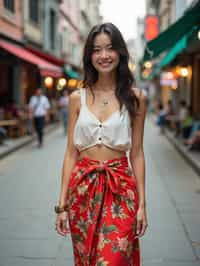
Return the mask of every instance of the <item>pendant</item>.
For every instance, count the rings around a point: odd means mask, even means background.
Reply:
[[[104,105],[104,106],[108,104],[108,101],[106,100],[104,100],[102,104]]]

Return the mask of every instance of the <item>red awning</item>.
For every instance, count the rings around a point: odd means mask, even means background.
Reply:
[[[40,50],[38,50],[30,46],[26,46],[26,49],[37,56],[57,66],[63,67],[65,65],[65,61],[64,60],[53,55],[51,55]]]
[[[36,65],[39,69],[41,76],[49,76],[57,78],[62,76],[63,72],[62,73],[62,68],[55,65],[39,57],[27,50],[23,47],[11,43],[3,40],[0,40],[0,48],[2,48],[8,52],[14,55],[23,60],[32,64]]]

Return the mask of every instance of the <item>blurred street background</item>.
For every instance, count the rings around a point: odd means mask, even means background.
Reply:
[[[54,207],[59,197],[61,168],[67,140],[65,132],[67,114],[63,114],[63,108],[67,110],[67,101],[64,97],[82,86],[83,71],[82,66],[82,49],[88,33],[93,25],[110,21],[118,27],[125,38],[130,55],[129,66],[136,79],[136,86],[142,89],[147,97],[148,110],[145,127],[146,182],[148,221],[149,226],[146,234],[141,240],[141,245],[143,266],[200,266],[200,96],[200,0],[142,0],[138,1],[86,0],[0,0],[0,266],[65,266],[73,266],[73,257],[70,237],[63,238],[56,234],[54,227],[55,220]],[[44,147],[38,148],[36,144],[36,136],[29,108],[30,99],[38,87],[42,88],[50,103],[49,118],[45,124],[45,132]]]

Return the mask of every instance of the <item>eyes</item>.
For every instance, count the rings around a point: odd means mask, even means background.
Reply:
[[[98,47],[93,47],[93,53],[99,54],[97,53],[99,53],[105,49],[105,51],[112,52],[114,50],[112,46],[113,45],[109,45],[109,46],[104,47],[106,48]]]

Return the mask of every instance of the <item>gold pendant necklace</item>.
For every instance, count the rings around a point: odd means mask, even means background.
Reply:
[[[107,95],[107,98],[101,99],[99,100],[100,104],[100,106],[104,108],[105,107],[112,101],[113,97],[113,96],[115,93],[115,91],[113,91],[112,95],[111,93],[109,98]],[[104,97],[106,97],[105,95]]]
[[[110,97],[106,98],[102,100],[101,101],[101,105],[104,107],[108,105],[112,100],[113,98],[113,94],[111,94]]]
[[[106,104],[107,106],[109,102],[108,101],[108,100],[103,100],[103,102],[101,103],[105,108]]]

